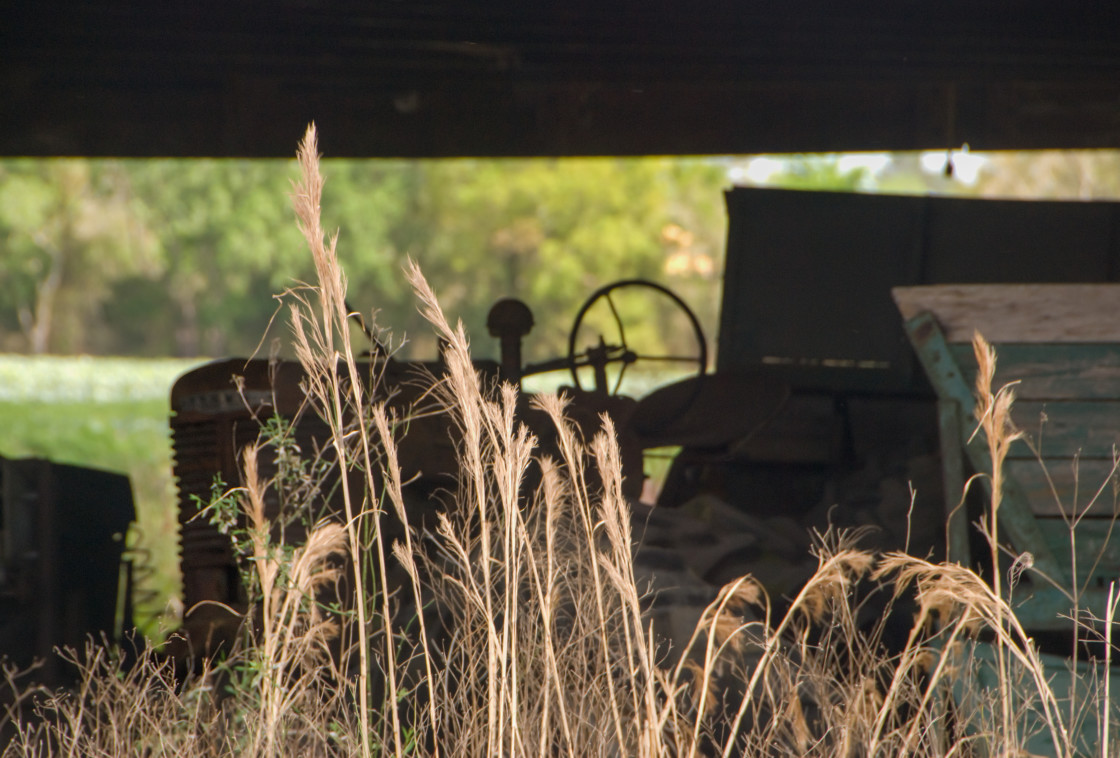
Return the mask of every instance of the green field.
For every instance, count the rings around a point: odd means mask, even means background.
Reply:
[[[148,599],[137,613],[146,633],[159,634],[155,616],[163,614],[170,600],[178,598],[179,582],[177,559],[175,496],[171,470],[171,451],[168,420],[170,388],[177,377],[198,364],[199,360],[68,357],[35,357],[0,355],[0,455],[11,458],[33,457],[127,473],[131,479],[137,513],[137,545],[144,551],[142,561],[151,572],[143,579],[140,596]]]

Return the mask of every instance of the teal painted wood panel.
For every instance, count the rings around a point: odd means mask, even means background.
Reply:
[[[1066,567],[1070,577],[1076,567],[1078,586],[1083,588],[1094,587],[1098,588],[1107,587],[1108,581],[1119,580],[1118,571],[1120,567],[1120,524],[1113,523],[1111,519],[1081,519],[1072,530],[1069,522],[1060,518],[1039,518],[1039,523],[1052,552],[1060,564]],[[1076,564],[1072,561],[1076,551]]]
[[[1017,398],[1012,408],[1012,420],[1028,436],[1029,442],[1016,443],[1010,455],[1017,458],[1035,458],[1037,453],[1044,459],[1071,459],[1075,457],[1112,460],[1114,451],[1120,449],[1120,400],[1070,400],[1032,401]]]
[[[1041,461],[1034,458],[1009,460],[1005,462],[1005,473],[1014,479],[1029,502],[1033,513],[1042,516],[1075,516],[1086,515],[1098,518],[1110,518],[1120,511],[1120,477],[1113,461],[1104,459],[1052,459]]]
[[[996,343],[997,367],[994,384],[997,388],[1009,383],[1015,382],[1016,396],[1025,400],[1071,399],[1120,399],[1120,343]],[[949,343],[949,351],[970,385],[974,380],[977,368],[974,352],[970,343]]]

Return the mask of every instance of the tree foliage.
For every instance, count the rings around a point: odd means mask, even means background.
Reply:
[[[487,310],[499,297],[520,297],[534,309],[537,326],[525,342],[526,360],[541,361],[565,353],[568,330],[580,304],[597,287],[620,278],[645,277],[670,286],[696,310],[712,343],[718,321],[725,221],[722,194],[731,175],[756,161],[770,167],[764,185],[790,188],[1094,199],[1120,197],[1120,151],[988,154],[974,182],[929,167],[919,153],[890,155],[880,166],[836,155],[726,160],[700,159],[326,160],[325,225],[339,230],[339,254],[349,276],[351,305],[407,341],[406,355],[433,358],[436,348],[402,283],[401,268],[410,256],[421,264],[449,313],[465,322],[480,357],[497,352],[484,327]],[[289,161],[16,159],[0,164],[0,351],[183,356],[249,354],[260,345],[278,304],[273,295],[311,275],[287,200],[295,167]],[[628,324],[634,337],[672,342],[678,337],[659,310]]]
[[[412,352],[428,357],[435,354],[399,272],[409,256],[420,262],[450,313],[463,318],[483,355],[491,351],[485,328],[486,311],[498,297],[517,296],[533,307],[538,327],[526,342],[527,357],[553,357],[565,346],[568,327],[581,301],[597,286],[620,277],[646,276],[681,289],[688,300],[699,303],[710,330],[714,324],[723,233],[722,210],[723,169],[713,162],[658,159],[546,160],[326,161],[325,224],[340,231],[339,253],[348,273],[352,305],[410,340]],[[257,349],[278,305],[273,295],[311,275],[287,201],[293,167],[286,161],[182,160],[69,160],[61,161],[10,161],[0,164],[0,269],[8,285],[0,295],[0,347],[15,352],[81,352],[179,356],[245,354]]]
[[[6,284],[0,291],[0,328],[4,329],[3,346],[19,345],[18,335],[30,352],[84,350],[87,346],[86,324],[94,318],[101,302],[110,295],[114,284],[129,276],[156,276],[163,264],[154,235],[140,221],[138,203],[119,164],[95,163],[74,158],[45,161],[19,160],[0,164],[0,277]]]
[[[1029,153],[1019,152],[991,153],[977,183],[977,194],[993,197],[1064,199],[1075,200],[1120,200],[1120,150],[1068,151],[1049,150]]]

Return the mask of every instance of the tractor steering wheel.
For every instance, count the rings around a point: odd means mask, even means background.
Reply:
[[[608,394],[617,394],[627,368],[639,360],[696,364],[696,377],[703,377],[707,367],[707,346],[701,325],[693,312],[681,298],[664,286],[644,279],[625,279],[602,287],[594,292],[584,303],[578,312],[569,335],[568,363],[575,387],[580,390],[585,390],[581,383],[578,369],[590,365],[594,371],[596,391],[607,392],[607,364],[622,363],[616,382]],[[616,290],[633,287],[649,289],[667,298],[685,314],[690,324],[697,345],[696,353],[687,355],[657,354],[640,354],[631,349],[627,343],[623,322],[612,296]],[[592,345],[581,351],[576,347],[580,329],[586,316],[600,300],[605,300],[617,327],[618,344],[610,343],[600,333],[597,345]]]

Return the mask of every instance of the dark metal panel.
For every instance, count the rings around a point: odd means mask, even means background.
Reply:
[[[725,287],[718,349],[720,371],[763,363],[792,372],[825,375],[836,370],[869,378],[902,371],[909,361],[909,353],[889,288],[917,280],[925,204],[921,198],[811,192],[735,189],[728,194],[729,231],[725,280],[736,285]]]
[[[727,194],[729,220],[726,283],[720,327],[718,361],[720,370],[743,370],[763,364],[785,373],[798,386],[831,389],[925,391],[925,385],[915,366],[889,289],[910,284],[1013,282],[1106,282],[1117,268],[1114,229],[1120,216],[1120,203],[1035,202],[736,188]]]
[[[130,483],[125,475],[36,459],[0,459],[0,653],[21,668],[29,666],[36,657],[44,662],[35,676],[49,683],[60,682],[66,668],[53,650],[63,647],[80,650],[90,637],[112,639],[116,629],[120,572],[126,534],[135,516]]]
[[[935,254],[929,255],[924,282],[929,283],[1105,282],[1111,277],[1113,253],[1110,249],[1111,226],[1117,215],[1117,206],[1111,203],[1002,201],[942,198],[933,202],[926,245]]]

